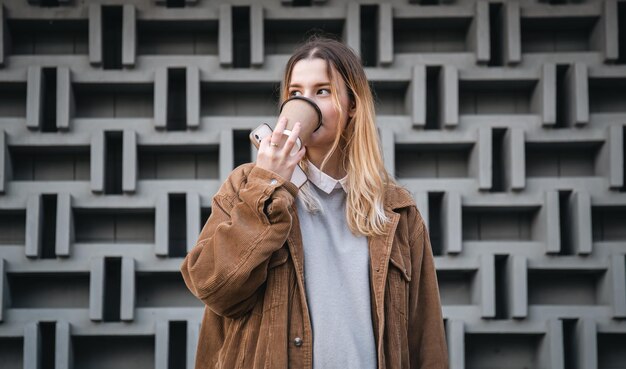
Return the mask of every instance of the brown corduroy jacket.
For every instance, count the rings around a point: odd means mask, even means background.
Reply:
[[[202,230],[196,245],[187,255],[181,267],[183,278],[190,291],[206,304],[198,343],[195,368],[312,368],[312,332],[304,284],[302,241],[294,198],[297,194],[298,188],[273,173],[249,163],[234,170],[212,200],[212,213]],[[373,328],[377,347],[378,369],[421,368],[436,369],[449,367],[437,279],[427,229],[408,191],[391,184],[385,194],[385,212],[390,220],[384,235],[368,238],[370,261],[370,280]]]

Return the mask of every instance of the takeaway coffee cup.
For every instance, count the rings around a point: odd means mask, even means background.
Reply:
[[[312,133],[321,127],[322,123],[322,112],[314,101],[305,97],[299,96],[294,96],[283,102],[280,108],[279,119],[283,117],[287,118],[286,128],[284,132],[286,135],[290,135],[296,122],[301,122],[301,127],[299,135],[298,149],[302,144],[306,145],[310,138]]]

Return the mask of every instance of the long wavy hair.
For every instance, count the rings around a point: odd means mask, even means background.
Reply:
[[[287,62],[281,88],[281,102],[289,98],[288,88],[294,66],[299,61],[305,59],[321,59],[327,62],[328,77],[331,82],[331,93],[334,105],[338,112],[342,121],[348,118],[348,113],[341,108],[338,91],[341,82],[345,85],[351,105],[354,104],[354,113],[343,130],[338,129],[332,148],[326,155],[321,165],[322,170],[333,153],[337,150],[341,151],[342,164],[347,174],[347,195],[346,214],[347,222],[352,233],[359,235],[370,236],[383,234],[388,220],[383,208],[386,185],[393,181],[384,167],[379,137],[375,121],[375,113],[373,96],[360,59],[349,47],[336,40],[316,35],[312,37],[297,49]],[[319,202],[308,182],[301,190],[299,195],[310,212],[320,211]],[[304,159],[300,164],[306,172],[306,163]]]

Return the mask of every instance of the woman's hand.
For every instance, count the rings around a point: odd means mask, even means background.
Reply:
[[[286,180],[290,180],[297,164],[301,161],[305,154],[306,150],[304,145],[295,153],[291,155],[293,149],[300,132],[301,126],[299,122],[295,124],[290,136],[283,134],[287,122],[287,118],[281,118],[278,122],[275,129],[272,134],[261,140],[257,155],[256,166],[273,172],[279,175]]]

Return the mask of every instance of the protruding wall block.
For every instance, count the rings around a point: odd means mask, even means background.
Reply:
[[[12,178],[12,170],[11,161],[8,143],[8,138],[7,134],[4,130],[0,130],[0,194],[4,194],[8,185],[8,183]]]
[[[122,257],[121,284],[121,294],[120,319],[123,321],[132,321],[134,318],[134,314],[136,290],[135,287],[136,283],[135,278],[135,260],[131,257]]]
[[[439,114],[443,121],[443,126],[448,127],[454,127],[458,124],[459,118],[459,113],[458,109],[459,101],[459,85],[458,70],[456,67],[449,65],[444,66],[440,75],[440,104],[441,110]]]
[[[250,62],[252,66],[257,67],[262,66],[264,61],[264,16],[263,5],[254,3],[250,7],[250,33],[251,47]]]
[[[40,252],[41,232],[41,226],[43,214],[42,213],[42,205],[41,196],[38,194],[33,194],[27,199],[26,220],[26,229],[25,252],[25,256],[34,258],[39,256]]]
[[[75,105],[71,79],[71,70],[67,67],[59,67],[57,70],[57,94],[56,125],[59,130],[66,131],[70,129],[70,120],[73,118],[75,110]]]
[[[89,62],[96,67],[102,64],[102,51],[103,47],[102,36],[102,5],[98,3],[93,3],[89,5],[89,11],[88,15],[89,21]]]
[[[423,128],[426,123],[426,101],[427,97],[426,90],[426,66],[419,64],[413,66],[412,71],[409,92],[407,96],[411,100],[407,102],[411,110],[411,118],[413,126]]]
[[[98,131],[92,135],[90,150],[90,166],[91,190],[96,193],[100,193],[104,191],[105,169],[106,152],[105,135],[103,131]]]
[[[169,195],[166,193],[162,193],[157,198],[155,220],[155,254],[158,256],[167,256],[169,252]]]
[[[233,50],[232,39],[233,35],[232,24],[232,6],[229,4],[221,4],[219,10],[218,49],[219,61],[222,66],[231,66],[233,62]]]
[[[200,73],[199,68],[195,66],[189,66],[186,70],[186,75],[187,113],[187,126],[193,129],[198,128],[200,124],[200,111],[201,107],[200,98],[200,88],[201,90]]]
[[[505,2],[504,5],[505,8],[504,13],[504,28],[506,33],[504,36],[504,43],[505,51],[504,55],[505,63],[509,65],[518,64],[521,60],[521,37],[520,14],[520,7],[518,2]]]
[[[74,222],[72,208],[72,197],[70,193],[59,193],[57,197],[56,228],[56,239],[55,252],[57,256],[67,257],[70,256],[70,248],[74,240]]]
[[[101,321],[103,318],[105,279],[105,260],[101,257],[96,257],[91,260],[90,265],[90,275],[89,298],[89,319],[96,321]]]
[[[384,66],[390,65],[393,61],[393,10],[391,4],[387,3],[379,4],[378,19],[378,61],[379,65]]]
[[[134,67],[136,59],[137,37],[136,14],[136,9],[134,4],[125,4],[123,7],[123,17],[122,32],[123,36],[122,41],[122,64],[126,67]]]
[[[443,246],[447,253],[452,254],[460,253],[462,250],[462,206],[461,195],[456,192],[446,192],[443,197],[442,207],[443,215]]]
[[[29,66],[27,72],[27,87],[26,120],[26,126],[30,129],[39,129],[41,125],[43,110],[43,74],[41,66]]]
[[[136,191],[137,181],[138,161],[137,152],[137,134],[131,130],[125,130],[123,133],[123,145],[122,180],[123,192],[128,193],[133,193]]]
[[[626,258],[624,254],[616,254],[611,256],[610,263],[610,269],[612,285],[611,295],[613,299],[613,318],[626,318]]]
[[[190,192],[186,194],[186,215],[187,223],[186,221],[187,238],[187,251],[190,251],[194,245],[193,240],[196,240],[200,234],[201,228],[200,220],[201,216],[201,207],[200,196],[196,193]]]
[[[165,67],[160,67],[155,71],[154,94],[154,125],[156,129],[165,129],[167,125],[167,107],[168,85],[168,69]]]

